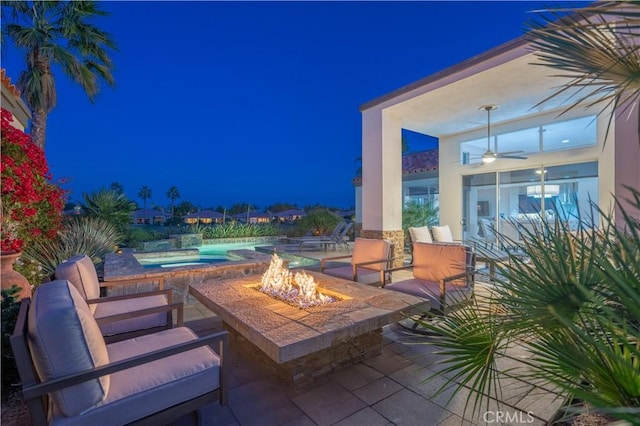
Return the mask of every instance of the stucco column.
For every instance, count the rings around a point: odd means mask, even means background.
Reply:
[[[633,109],[628,110],[624,107],[631,107],[628,104],[618,108],[615,114],[615,135],[614,139],[615,143],[615,194],[617,198],[625,208],[626,213],[640,220],[640,210],[632,206],[627,200],[632,199],[631,192],[625,187],[631,187],[638,190],[640,181],[640,121],[638,109],[638,105]],[[623,223],[623,216],[619,206],[615,205],[615,215],[616,223]],[[611,141],[606,142],[611,144]]]
[[[384,238],[392,240],[395,260],[394,266],[401,266],[404,248],[404,235],[402,229],[402,185],[401,118],[379,108],[373,108],[363,112],[362,147],[363,180],[362,189],[362,219],[363,229],[360,235],[366,238]]]

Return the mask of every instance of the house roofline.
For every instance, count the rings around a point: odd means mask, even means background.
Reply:
[[[528,34],[523,35],[509,41],[456,64],[428,76],[384,95],[367,102],[361,105],[359,110],[361,112],[381,104],[389,100],[455,74],[484,62],[498,56],[526,45],[530,43]]]

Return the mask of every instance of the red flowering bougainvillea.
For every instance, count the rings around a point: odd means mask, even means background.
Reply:
[[[64,191],[57,186],[49,182],[51,178],[43,150],[36,146],[31,140],[30,136],[12,126],[13,116],[9,111],[1,108],[1,195],[2,209],[1,250],[19,250],[40,239],[54,238],[60,226],[65,197]]]

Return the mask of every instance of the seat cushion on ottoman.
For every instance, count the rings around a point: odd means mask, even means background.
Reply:
[[[106,398],[94,408],[74,418],[67,418],[56,410],[53,425],[103,425],[126,424],[217,389],[220,385],[220,359],[209,346],[203,346],[192,350],[111,374],[110,390]],[[110,360],[114,362],[196,339],[196,335],[185,326],[114,343],[107,345]]]
[[[76,288],[66,280],[58,280],[38,286],[29,311],[28,328],[29,345],[38,375],[43,382],[94,368],[109,363],[108,351],[101,333],[96,322],[85,301]],[[104,399],[109,390],[110,384],[110,376],[104,376],[53,393],[52,398],[55,404],[64,415],[72,416],[92,407]]]
[[[94,313],[95,318],[98,319],[114,315],[126,313],[160,306],[168,304],[165,295],[151,295],[153,296],[139,297],[116,301],[97,303]],[[146,315],[99,325],[101,331],[104,336],[109,336],[133,331],[165,326],[167,325],[167,315],[164,311],[159,313]]]

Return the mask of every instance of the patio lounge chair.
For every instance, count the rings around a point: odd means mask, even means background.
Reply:
[[[22,385],[22,393],[28,407],[33,425],[83,425],[166,424],[217,400],[226,404],[225,375],[223,352],[228,340],[227,331],[199,338],[188,328],[180,327],[110,344],[106,344],[89,307],[75,287],[66,280],[58,280],[38,286],[33,299],[23,299],[13,335],[10,339]],[[218,355],[208,346],[218,342]]]
[[[336,235],[327,237],[303,237],[299,239],[295,239],[299,244],[298,249],[299,253],[302,249],[302,246],[312,244],[319,245],[323,246],[326,251],[328,245],[333,245],[336,247],[344,247],[348,252],[349,248],[348,243],[345,239],[346,235],[351,229],[353,226],[352,222],[347,223],[343,221],[344,225],[339,231]]]
[[[418,318],[421,320],[433,314],[440,315],[445,315],[449,310],[454,309],[470,302],[473,298],[475,265],[475,255],[472,249],[466,245],[430,243],[414,243],[413,254],[413,264],[384,270],[388,273],[410,269],[413,274],[412,278],[383,285],[383,288],[410,294],[417,297],[426,298],[431,301],[431,312],[426,312]],[[419,323],[415,321],[411,327],[415,331]]]
[[[100,282],[94,265],[90,258],[85,255],[76,255],[56,267],[55,274],[56,279],[67,280],[73,284],[88,304],[107,342],[112,342],[167,329],[172,327],[173,319],[173,309],[177,310],[177,325],[181,326],[183,322],[183,303],[172,303],[172,289],[163,289],[164,281],[162,277],[154,279],[159,281],[159,290],[124,295],[120,296],[100,297],[100,288],[109,285],[115,286],[141,283],[150,279],[130,280],[107,282]]]
[[[388,275],[385,271],[391,264],[391,244],[388,240],[360,238],[356,238],[351,255],[334,256],[321,259],[321,272],[325,274],[342,278],[366,284],[372,284],[383,283],[387,280]],[[342,266],[328,268],[328,262],[337,260],[350,259],[350,264]]]

